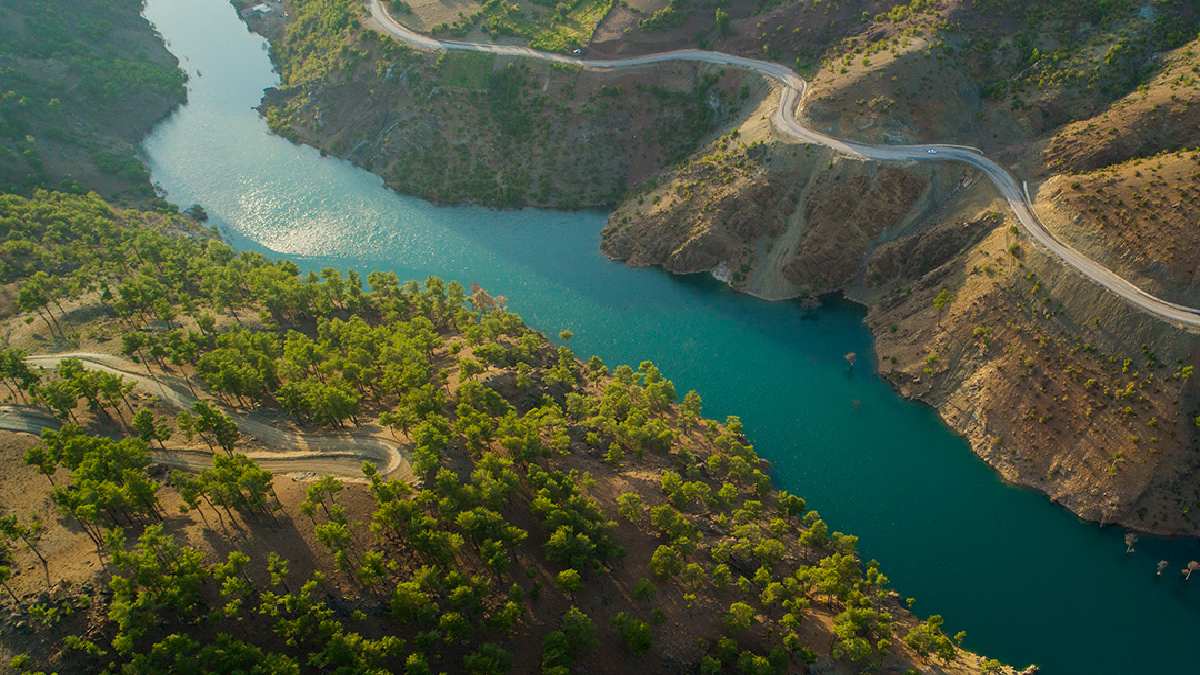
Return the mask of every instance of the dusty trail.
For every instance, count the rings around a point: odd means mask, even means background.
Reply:
[[[209,400],[233,420],[242,434],[258,441],[262,448],[242,451],[272,473],[329,474],[345,478],[362,479],[361,465],[364,460],[373,462],[383,475],[411,481],[410,466],[400,446],[384,436],[380,429],[369,427],[343,433],[306,433],[282,429],[268,422],[231,410],[214,400]],[[30,365],[53,370],[63,359],[79,359],[85,368],[117,374],[176,408],[189,409],[197,400],[179,377],[159,374],[151,378],[142,367],[115,355],[87,352],[30,355],[26,360]],[[0,429],[39,434],[44,427],[57,428],[58,422],[39,409],[23,406],[0,406]],[[201,469],[211,462],[211,454],[206,450],[171,448],[166,451],[154,450],[156,462],[182,468]]]
[[[674,61],[698,62],[735,67],[757,72],[781,85],[780,103],[773,118],[774,125],[779,132],[797,141],[822,145],[848,156],[876,161],[955,161],[968,164],[984,173],[1004,198],[1022,226],[1038,244],[1089,279],[1142,310],[1185,329],[1200,331],[1200,309],[1166,301],[1147,292],[1058,239],[1044,226],[1034,211],[1026,189],[1006,170],[973,147],[947,144],[910,145],[872,145],[838,139],[804,126],[796,114],[807,84],[799,75],[784,65],[724,53],[694,49],[683,49],[618,59],[585,59],[561,54],[542,52],[526,47],[441,40],[412,31],[391,16],[379,0],[368,0],[371,15],[383,30],[411,47],[425,51],[469,51],[530,58],[572,65],[591,70],[613,70]]]

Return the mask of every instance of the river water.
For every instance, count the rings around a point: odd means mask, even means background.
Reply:
[[[916,612],[943,614],[949,631],[967,630],[967,647],[1018,665],[1038,663],[1045,673],[1197,673],[1192,645],[1200,628],[1200,582],[1183,583],[1177,570],[1200,554],[1197,542],[1144,539],[1135,554],[1125,555],[1120,531],[1084,523],[1038,494],[1004,485],[927,407],[902,400],[871,370],[872,346],[859,307],[838,303],[808,314],[793,303],[766,303],[733,293],[709,277],[678,277],[610,262],[598,253],[603,214],[437,207],[387,190],[374,175],[269,134],[255,110],[263,89],[277,83],[263,39],[246,31],[227,0],[149,0],[146,12],[191,77],[188,104],[159,126],[143,144],[154,178],[180,208],[201,203],[233,246],[296,259],[302,266],[394,270],[403,278],[439,277],[482,284],[548,335],[567,327],[579,355],[598,354],[611,364],[652,359],[684,390],[699,390],[708,416],[739,415],[780,485],[806,497],[834,528],[858,534],[864,558],[878,558],[902,595],[918,597]],[[1155,562],[1165,557],[1172,565],[1161,579],[1154,576]],[[843,353],[858,352],[858,370],[848,372]]]

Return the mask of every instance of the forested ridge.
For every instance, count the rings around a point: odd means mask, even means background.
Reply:
[[[22,351],[7,347],[0,356],[7,398],[46,409],[63,422],[26,451],[26,459],[46,478],[51,516],[12,512],[5,526],[3,580],[11,591],[16,573],[41,575],[54,593],[8,598],[27,620],[2,641],[33,646],[12,660],[15,670],[146,672],[520,672],[621,671],[653,654],[652,669],[782,673],[820,662],[849,670],[910,667],[967,660],[936,616],[918,624],[902,607],[878,564],[859,561],[855,537],[835,532],[799,497],[776,489],[736,419],[704,420],[698,393],[682,396],[652,363],[611,368],[595,357],[585,362],[524,324],[498,296],[437,279],[404,283],[392,274],[303,273],[295,264],[233,250],[186,218],[113,208],[97,197],[40,192],[0,199],[3,275],[20,300],[21,320],[64,347],[101,332],[115,351],[156,377],[184,379],[201,400],[190,410],[167,412],[119,376],[67,358],[51,371],[30,367]],[[360,485],[326,477],[309,481],[298,504],[285,508],[272,477],[241,452],[245,442],[225,412],[276,416],[301,429],[386,427],[404,449],[414,478],[402,481],[365,462]],[[88,536],[102,585],[89,594],[14,561],[42,559],[39,540],[51,527],[79,530]],[[258,532],[310,531],[316,564],[289,570],[289,559],[259,543]],[[198,473],[164,472],[150,451],[182,447],[208,448],[212,466]],[[178,535],[187,525],[202,527],[221,546],[194,546]],[[96,306],[83,323],[72,309],[82,303]]]

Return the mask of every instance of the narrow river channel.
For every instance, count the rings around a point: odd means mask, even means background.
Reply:
[[[233,246],[297,260],[303,266],[394,270],[404,279],[434,275],[481,285],[505,297],[530,324],[552,336],[565,327],[574,332],[572,346],[582,355],[598,354],[611,364],[653,359],[682,391],[699,390],[709,417],[738,414],[780,485],[806,497],[834,528],[860,535],[863,557],[879,559],[900,593],[917,597],[916,612],[945,615],[948,631],[967,630],[967,647],[1016,665],[1038,663],[1046,674],[1197,673],[1193,647],[1200,621],[1200,581],[1184,583],[1177,572],[1190,559],[1200,559],[1200,543],[1143,538],[1135,554],[1125,555],[1121,532],[1082,522],[1037,494],[1005,485],[927,408],[901,399],[871,369],[872,342],[858,307],[838,303],[808,314],[793,303],[768,303],[737,295],[708,277],[678,277],[610,262],[598,253],[601,213],[445,208],[391,192],[372,174],[271,135],[255,110],[264,88],[277,84],[264,41],[244,28],[227,0],[149,0],[146,12],[190,76],[189,102],[143,143],[154,178],[180,208],[201,203]],[[858,352],[858,369],[849,373],[842,354]],[[1172,563],[1162,578],[1155,578],[1155,563],[1164,558]]]

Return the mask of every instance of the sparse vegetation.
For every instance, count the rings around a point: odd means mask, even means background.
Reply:
[[[33,0],[13,0],[0,9],[0,191],[26,194],[43,187],[79,193],[100,185],[107,196],[125,203],[161,206],[137,153],[142,134],[185,97],[185,76],[151,32],[137,2],[113,2],[109,0],[81,0],[77,3]]]
[[[203,398],[169,424],[119,376],[65,358],[53,373],[29,370],[17,350],[0,354],[11,397],[50,406],[66,423],[29,449],[26,459],[46,477],[57,515],[88,536],[108,589],[85,637],[60,635],[35,657],[52,668],[153,670],[219,650],[288,670],[330,667],[506,671],[514,666],[514,645],[534,635],[545,667],[566,668],[589,655],[596,640],[614,640],[631,659],[653,648],[671,596],[725,613],[730,638],[706,634],[686,656],[698,663],[799,664],[823,645],[805,644],[789,627],[815,612],[832,612],[840,629],[836,657],[864,665],[911,661],[895,631],[908,615],[893,600],[878,566],[858,563],[854,537],[831,532],[800,498],[776,491],[737,420],[701,420],[699,396],[690,391],[681,407],[673,384],[650,362],[608,369],[596,359],[586,364],[529,328],[488,293],[431,278],[421,285],[378,272],[363,280],[330,270],[303,276],[294,264],[233,251],[214,238],[181,236],[170,226],[147,228],[139,214],[110,208],[99,197],[44,193],[3,201],[10,245],[3,259],[11,281],[45,285],[40,307],[63,337],[78,328],[52,306],[90,292],[102,315],[131,337],[118,342],[154,376],[184,378]],[[271,476],[241,451],[245,440],[223,409],[290,412],[302,426],[360,426],[378,418],[408,438],[414,481],[402,482],[365,463],[363,488],[326,476],[308,483],[301,502],[282,502]],[[227,555],[183,541],[173,532],[189,523],[221,541],[244,529],[300,528],[323,562],[299,579],[275,549],[241,545]],[[182,440],[199,439],[212,452],[208,468],[158,477],[149,443],[174,453]],[[39,556],[44,522],[20,514],[0,520],[4,552]],[[529,619],[552,592],[581,604],[542,631]],[[64,608],[19,601],[47,628],[65,621]],[[610,489],[638,472],[656,476],[647,489],[616,494]],[[632,604],[598,605],[624,579],[633,579]],[[21,263],[37,250],[55,276]],[[624,459],[618,467],[598,457],[616,447]],[[528,381],[519,387],[504,383],[518,373]],[[552,579],[546,587],[520,571]],[[56,222],[54,238],[39,228]]]

